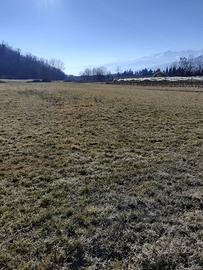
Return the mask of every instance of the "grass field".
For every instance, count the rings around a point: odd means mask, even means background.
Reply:
[[[131,86],[92,84],[71,84],[65,83],[31,84],[17,82],[0,84],[0,269],[37,269],[42,270],[55,269],[86,269],[173,270],[203,270],[203,185],[202,176],[203,92],[188,92],[183,90],[170,91],[166,89],[146,88]]]

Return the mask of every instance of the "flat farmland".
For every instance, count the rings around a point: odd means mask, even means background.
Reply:
[[[8,82],[0,84],[0,269],[35,269],[39,270],[58,269],[98,269],[173,270],[203,270],[203,193],[202,164],[203,113],[203,91],[192,92],[192,88],[169,88],[142,87],[122,85],[54,83],[32,83]]]

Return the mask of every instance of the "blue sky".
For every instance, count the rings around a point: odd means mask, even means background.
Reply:
[[[21,48],[23,52],[30,52],[38,57],[53,58],[59,58],[65,63],[67,73],[72,74],[76,74],[89,65],[96,66],[117,61],[135,59],[143,56],[165,51],[170,50],[203,49],[203,0],[2,0],[0,4],[0,40],[5,41],[15,48]]]

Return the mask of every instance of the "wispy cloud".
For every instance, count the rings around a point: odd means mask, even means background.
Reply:
[[[61,5],[62,0],[36,0],[36,2],[39,8],[50,8],[58,6],[60,3]]]

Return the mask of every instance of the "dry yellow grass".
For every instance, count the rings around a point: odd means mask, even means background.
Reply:
[[[203,184],[201,176],[203,105],[203,94],[183,91],[159,91],[154,88],[149,88],[95,84],[70,84],[62,83],[40,84],[18,83],[0,84],[0,269],[131,269],[142,270],[183,269],[198,270],[203,269]]]

